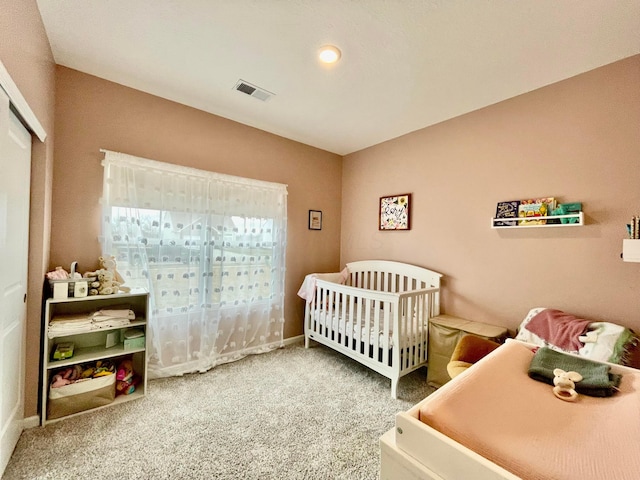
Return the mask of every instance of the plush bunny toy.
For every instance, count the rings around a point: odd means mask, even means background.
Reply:
[[[554,385],[553,392],[556,397],[562,400],[572,402],[576,401],[578,395],[575,389],[575,382],[580,382],[583,378],[581,374],[573,371],[567,372],[561,369],[557,368],[553,370],[554,377],[553,381]]]

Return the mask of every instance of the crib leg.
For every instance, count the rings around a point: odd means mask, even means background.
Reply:
[[[392,378],[391,381],[391,395],[393,399],[397,399],[397,388],[399,380],[399,378]]]
[[[310,346],[310,341],[309,337],[305,335],[305,349],[308,349]]]

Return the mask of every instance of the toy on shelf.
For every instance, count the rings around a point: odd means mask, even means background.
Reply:
[[[128,287],[123,285],[124,281],[123,277],[119,274],[116,268],[116,261],[114,256],[106,257],[99,257],[100,269],[93,271],[84,273],[83,278],[91,278],[95,277],[96,280],[90,283],[89,295],[109,295],[121,292],[128,293],[132,290]]]
[[[575,214],[579,213],[582,209],[582,204],[579,202],[575,202],[571,203],[565,203],[559,204],[557,208],[552,211],[552,215],[568,215]],[[561,218],[560,220],[562,224],[574,223],[578,223],[578,218]]]
[[[53,353],[53,360],[62,360],[73,357],[74,349],[74,342],[64,342],[62,343],[56,344],[55,349]]]
[[[50,386],[53,388],[57,388],[74,383],[100,377],[115,374],[114,364],[107,360],[106,360],[88,364],[78,364],[55,371],[51,379]]]
[[[131,359],[123,359],[118,366],[116,376],[116,389],[117,395],[128,395],[134,392],[137,386],[140,381],[140,377],[134,372]]]
[[[117,270],[115,257],[113,256],[106,257],[100,256],[99,259],[101,269],[105,270],[113,275],[113,281],[118,282],[118,290],[129,294],[130,288],[123,285],[126,281],[124,279]]]
[[[65,280],[69,278],[70,278],[69,274],[63,267],[59,266],[57,266],[54,270],[46,273],[46,275],[47,279],[52,280]]]

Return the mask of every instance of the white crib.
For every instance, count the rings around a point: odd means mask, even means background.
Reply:
[[[311,339],[325,345],[354,359],[391,380],[391,396],[397,399],[397,385],[401,377],[427,364],[428,326],[429,319],[439,314],[439,295],[441,274],[413,265],[390,261],[373,260],[347,263],[348,275],[344,285],[316,278],[314,295],[306,303],[304,322],[305,347],[309,347]]]

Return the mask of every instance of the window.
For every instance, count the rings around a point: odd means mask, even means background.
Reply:
[[[205,370],[219,363],[242,357],[247,353],[282,345],[286,231],[286,186],[185,168],[105,151],[104,214],[103,227],[104,233],[103,254],[115,256],[127,286],[147,288],[150,292],[151,309],[152,359],[149,368],[151,377]]]

